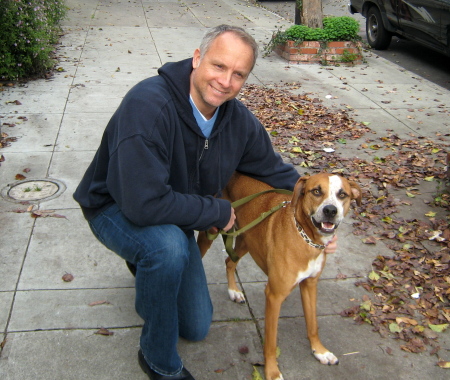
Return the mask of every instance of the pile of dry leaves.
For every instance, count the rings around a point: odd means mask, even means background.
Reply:
[[[295,95],[289,90],[297,90],[295,84],[284,84],[282,88],[267,88],[251,85],[245,86],[239,99],[250,108],[266,128],[272,137],[274,145],[285,158],[309,173],[323,171],[342,173],[361,184],[364,192],[363,203],[355,212],[354,234],[359,235],[365,244],[375,244],[381,240],[392,250],[392,257],[378,256],[373,263],[373,270],[364,281],[359,281],[357,285],[362,286],[370,293],[361,304],[342,312],[343,316],[352,317],[359,322],[368,322],[383,336],[392,335],[406,342],[401,348],[410,352],[425,351],[427,345],[432,346],[431,353],[439,352],[438,333],[448,328],[450,321],[450,222],[449,218],[450,200],[445,169],[447,154],[450,150],[444,140],[449,136],[437,136],[436,140],[443,143],[412,135],[410,139],[402,139],[388,129],[382,137],[374,137],[375,133],[364,123],[355,122],[349,115],[349,110],[345,107],[341,110],[332,110],[322,105],[321,101],[304,95]],[[426,202],[435,211],[407,220],[400,216],[403,207],[414,207],[414,202]],[[367,159],[349,157],[339,153],[339,148],[348,143],[366,153]],[[436,192],[432,196],[420,194],[420,188],[424,183],[433,184]],[[445,367],[450,366],[449,362],[438,361],[438,365]],[[394,194],[394,188],[403,190]]]

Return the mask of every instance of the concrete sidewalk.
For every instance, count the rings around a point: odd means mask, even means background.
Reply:
[[[0,114],[2,122],[17,125],[1,129],[18,140],[0,151],[5,158],[0,167],[0,188],[5,191],[12,188],[18,172],[30,179],[52,179],[61,192],[38,203],[40,210],[52,210],[59,217],[31,218],[25,205],[0,198],[0,306],[0,340],[5,343],[0,358],[0,378],[5,380],[94,379],[147,379],[136,362],[141,322],[134,309],[134,282],[123,261],[101,246],[92,235],[72,195],[94,154],[106,124],[127,91],[137,82],[154,74],[163,63],[190,57],[207,28],[226,22],[246,28],[262,46],[268,42],[273,30],[291,24],[276,14],[245,0],[215,0],[203,3],[191,0],[144,0],[126,1],[104,0],[65,0],[70,9],[64,24],[65,34],[57,51],[60,69],[52,79],[35,81],[4,89],[0,94]],[[361,301],[364,289],[353,286],[357,278],[368,275],[375,256],[391,252],[382,243],[369,247],[352,234],[350,218],[340,232],[339,252],[330,257],[320,282],[318,310],[322,342],[340,358],[340,366],[323,366],[311,355],[306,337],[299,293],[295,290],[283,306],[279,327],[280,367],[286,380],[313,379],[448,379],[449,373],[435,365],[437,358],[428,354],[409,354],[399,349],[400,342],[382,338],[367,325],[356,326],[351,319],[338,316],[341,311]],[[380,136],[388,127],[401,137],[412,133],[436,140],[436,132],[447,133],[450,92],[366,52],[367,64],[356,67],[289,66],[275,54],[259,60],[248,82],[263,85],[299,82],[301,92],[312,94],[332,110],[351,106],[355,121],[371,121],[370,128]],[[260,336],[264,326],[264,295],[265,277],[248,256],[239,264],[238,273],[248,301],[246,305],[232,304],[227,295],[223,248],[217,241],[204,260],[215,311],[211,331],[206,340],[199,343],[180,342],[180,351],[186,366],[198,380],[252,380],[253,364],[263,362]],[[440,339],[443,356],[450,350],[450,332],[445,332]],[[108,336],[95,334],[102,326],[115,334]],[[61,280],[65,272],[74,275],[72,282]],[[240,346],[248,346],[249,354],[239,353]],[[346,274],[346,279],[335,279],[339,273]]]

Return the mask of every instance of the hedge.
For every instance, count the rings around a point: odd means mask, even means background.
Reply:
[[[58,40],[61,31],[60,24],[66,13],[66,8],[63,0],[1,0],[0,5],[0,79],[5,80],[16,80],[45,74],[54,64],[53,53],[54,45]]]

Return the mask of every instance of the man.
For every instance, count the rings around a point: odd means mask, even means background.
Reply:
[[[201,258],[194,236],[194,230],[222,229],[228,231],[233,225],[236,217],[229,201],[217,198],[233,173],[237,170],[279,188],[293,189],[299,175],[293,166],[285,164],[274,151],[267,133],[261,124],[245,106],[235,99],[254,66],[259,51],[255,40],[241,28],[222,25],[208,31],[191,59],[166,64],[158,70],[158,75],[142,81],[129,91],[108,124],[97,152],[74,195],[95,235],[106,247],[115,252],[136,268],[136,310],[144,320],[138,357],[142,370],[153,380],[186,380],[194,378],[183,365],[176,348],[179,336],[192,341],[204,340],[210,327],[213,311]]]

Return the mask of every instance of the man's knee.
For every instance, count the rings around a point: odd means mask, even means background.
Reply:
[[[163,262],[167,268],[174,267],[173,270],[180,266],[183,267],[189,262],[189,247],[187,235],[179,227],[172,225],[164,225],[151,227],[157,231],[152,231],[153,236],[148,241],[145,248],[145,251],[138,260],[138,265],[144,266],[149,265],[154,265]]]
[[[180,328],[180,336],[185,339],[192,342],[196,342],[204,340],[208,334],[211,324],[211,322],[208,323],[198,324],[194,326],[190,326],[187,328]]]

